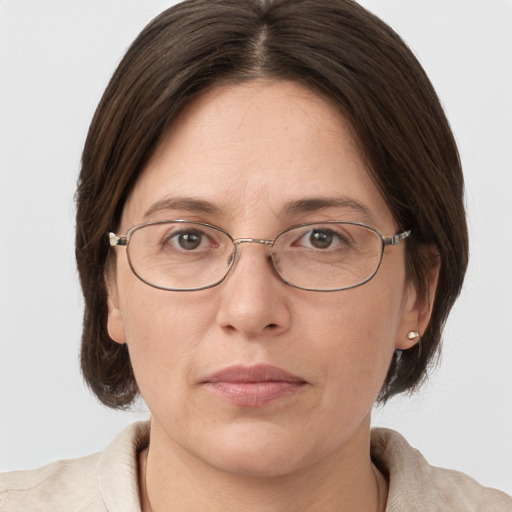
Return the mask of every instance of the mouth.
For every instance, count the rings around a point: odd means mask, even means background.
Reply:
[[[285,370],[274,366],[262,364],[251,366],[238,365],[226,368],[208,377],[203,383],[213,393],[227,400],[236,406],[242,407],[255,408],[266,406],[296,394],[306,386],[307,382],[303,379]]]

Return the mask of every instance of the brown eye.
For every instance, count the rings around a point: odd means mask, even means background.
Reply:
[[[201,245],[202,239],[202,235],[198,233],[182,233],[177,236],[177,242],[182,249],[187,250],[193,250],[197,248]]]
[[[171,233],[163,238],[161,246],[165,250],[170,249],[187,252],[205,249],[211,244],[211,240],[209,239],[208,235],[198,230],[193,229],[191,230],[183,230]]]
[[[325,230],[312,230],[309,239],[311,246],[320,249],[325,249],[331,246],[333,239],[333,232]]]
[[[325,227],[314,227],[301,235],[292,245],[296,247],[301,247],[305,249],[315,250],[321,252],[346,250],[348,248],[352,245],[352,239],[347,232],[342,231],[341,229],[335,230]]]

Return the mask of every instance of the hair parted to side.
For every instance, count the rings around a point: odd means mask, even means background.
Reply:
[[[126,345],[117,344],[108,337],[106,276],[109,254],[107,231],[117,229],[127,195],[175,117],[192,98],[218,83],[236,83],[258,78],[295,80],[326,98],[348,119],[372,176],[402,229],[413,230],[405,248],[408,277],[424,295],[432,266],[440,262],[440,275],[435,299],[430,323],[419,344],[394,359],[379,398],[382,402],[400,392],[414,389],[421,383],[439,347],[442,330],[448,314],[462,286],[469,253],[463,199],[463,178],[456,144],[435,91],[412,52],[392,29],[352,0],[187,0],[163,12],[142,31],[117,68],[94,115],[84,148],[77,192],[76,257],[85,301],[81,360],[84,377],[95,394],[105,405],[119,409],[128,406],[138,393]]]

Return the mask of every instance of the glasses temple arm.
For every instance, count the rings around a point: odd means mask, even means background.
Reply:
[[[400,242],[406,239],[410,236],[411,232],[410,230],[397,234],[390,238],[384,238],[383,241],[385,245],[389,245],[394,246],[398,245]]]
[[[125,237],[118,237],[115,233],[111,232],[108,233],[109,238],[109,242],[111,247],[120,246],[126,246],[127,244],[127,238]]]

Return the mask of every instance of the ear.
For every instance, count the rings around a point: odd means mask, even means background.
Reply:
[[[107,330],[109,335],[112,340],[120,344],[126,343],[126,336],[124,323],[119,303],[119,299],[116,281],[112,271],[109,271],[106,279],[107,301],[108,310],[107,315]]]
[[[407,285],[406,294],[402,319],[399,328],[395,349],[406,350],[413,347],[419,340],[427,328],[431,315],[439,277],[440,267],[440,258],[437,249],[432,247],[429,251],[428,257],[430,269],[423,290],[419,290],[415,284],[410,281]],[[416,333],[420,336],[412,336],[409,339],[409,333]]]

